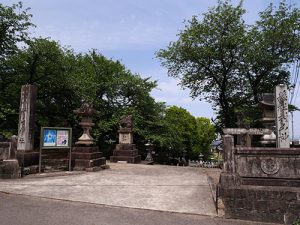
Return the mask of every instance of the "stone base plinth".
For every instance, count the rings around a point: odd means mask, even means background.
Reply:
[[[74,146],[72,150],[72,169],[76,171],[87,171],[91,172],[100,170],[102,167],[106,165],[106,158],[102,156],[102,152],[100,152],[98,147],[96,146]]]
[[[117,143],[116,148],[113,152],[113,156],[110,157],[110,161],[112,162],[125,161],[128,163],[140,163],[141,161],[141,157],[142,156],[138,155],[138,151],[135,146],[135,144],[118,144]]]
[[[0,178],[3,179],[13,179],[20,178],[21,176],[21,172],[18,161],[16,160],[1,160],[0,163]]]
[[[62,171],[68,170],[69,165],[68,164],[68,155],[70,150],[68,149],[43,149],[42,152],[42,158],[41,156],[42,161],[41,166],[42,164],[42,171],[47,172],[59,171],[64,170]]]
[[[29,167],[34,165],[38,165],[39,163],[39,152],[27,151],[19,151],[18,149],[17,154],[17,159],[21,167]]]
[[[111,156],[110,159],[111,162],[126,161],[128,163],[140,163],[141,161],[141,156],[139,155],[135,156]]]

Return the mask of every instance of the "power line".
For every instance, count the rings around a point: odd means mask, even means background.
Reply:
[[[299,85],[297,81],[298,81],[299,73],[299,62],[298,60],[298,64],[296,68],[296,79],[295,84],[297,87],[296,96],[295,94],[294,103],[295,104],[298,94],[300,85]]]

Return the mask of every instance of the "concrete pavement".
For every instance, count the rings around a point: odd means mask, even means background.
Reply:
[[[0,180],[0,224],[42,225],[46,224],[87,225],[93,224],[114,225],[141,225],[162,225],[182,225],[188,224],[193,225],[246,225],[255,224],[266,225],[270,223],[257,223],[250,221],[230,220],[217,217],[208,182],[207,175],[212,175],[212,179],[217,180],[218,171],[208,171],[207,169],[191,167],[179,167],[156,165],[126,164],[119,163],[108,165],[112,168],[93,173],[83,172],[64,172],[26,176],[22,179],[10,180]]]
[[[164,212],[151,210],[134,209],[121,207],[113,207],[94,204],[57,200],[11,194],[4,194],[0,192],[0,224],[7,225],[62,225],[133,225],[222,225],[268,225],[264,223],[258,223],[247,221],[223,219],[215,217],[190,214]]]
[[[8,193],[12,193],[47,198],[97,204],[132,208],[184,213],[203,215],[216,216],[216,212],[207,180],[207,176],[198,168],[190,167],[177,167],[157,165],[126,164],[118,163],[109,165],[112,168],[93,173],[79,172],[72,172],[66,176],[54,176],[50,177],[41,175],[28,176],[24,179],[12,180],[0,180],[0,191]]]

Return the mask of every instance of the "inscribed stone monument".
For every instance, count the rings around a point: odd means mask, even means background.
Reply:
[[[34,136],[33,138],[34,128],[34,116],[35,106],[37,91],[37,87],[33,85],[24,85],[21,90],[20,107],[19,116],[18,137],[18,141],[17,150],[22,150],[24,151],[33,150],[33,144]]]
[[[19,118],[18,131],[17,154],[17,158],[21,167],[34,165],[38,165],[38,152],[34,152],[34,129],[35,117],[34,119],[37,93],[37,87],[34,85],[23,85],[21,91],[20,103]]]
[[[287,86],[285,85],[277,85],[275,89],[275,105],[276,125],[277,149],[278,148],[288,148],[290,147],[289,138],[289,131],[288,110],[288,93]]]

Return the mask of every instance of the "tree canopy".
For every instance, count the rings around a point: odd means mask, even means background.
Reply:
[[[190,89],[191,97],[205,99],[212,104],[217,113],[219,127],[235,127],[236,113],[253,111],[253,105],[258,103],[260,94],[266,92],[272,92],[275,85],[288,82],[290,74],[287,64],[299,59],[300,41],[299,29],[300,21],[300,9],[289,7],[283,0],[277,8],[271,4],[264,11],[259,14],[259,18],[254,25],[246,25],[243,16],[246,11],[243,7],[242,1],[234,7],[229,0],[219,1],[217,6],[210,9],[200,17],[194,16],[185,25],[185,29],[179,32],[177,41],[170,43],[168,47],[157,52],[157,56],[168,70],[169,76],[180,78],[182,87]]]
[[[134,139],[141,154],[145,156],[145,143],[149,140],[155,145],[158,161],[164,162],[164,157],[179,157],[185,155],[190,158],[197,158],[200,151],[207,152],[210,146],[202,143],[211,142],[214,135],[205,136],[207,125],[200,127],[196,118],[183,108],[174,107],[167,107],[165,103],[155,101],[150,92],[157,87],[157,82],[149,78],[143,78],[127,69],[120,61],[107,58],[95,49],[82,53],[77,53],[70,47],[61,46],[58,41],[40,37],[38,38],[30,37],[28,29],[34,26],[30,21],[29,9],[23,10],[21,3],[10,6],[3,6],[0,2],[0,62],[1,66],[0,73],[0,136],[8,137],[17,133],[19,104],[21,86],[27,84],[33,84],[37,86],[38,90],[36,110],[35,133],[35,144],[38,144],[40,126],[55,126],[72,127],[75,141],[81,133],[79,126],[79,119],[74,115],[73,110],[80,107],[83,102],[89,102],[96,111],[94,118],[95,125],[92,131],[97,142],[107,158],[112,154],[113,142],[118,140],[117,133],[120,116],[131,114],[134,118]]]

